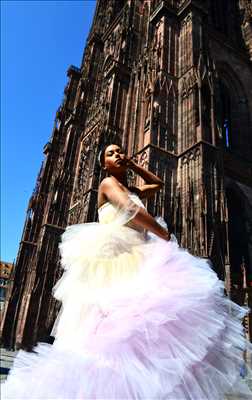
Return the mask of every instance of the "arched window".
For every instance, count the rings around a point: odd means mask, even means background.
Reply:
[[[195,85],[193,89],[194,97],[194,102],[195,118],[195,124],[196,126],[199,125],[200,121],[200,117],[199,102],[199,90],[198,85]]]
[[[231,149],[232,147],[231,134],[231,99],[229,91],[225,84],[222,81],[220,84],[220,90],[221,112],[221,129],[223,141],[223,144],[226,149]]]
[[[202,107],[202,118],[203,132],[203,136],[205,140],[211,143],[212,141],[212,136],[211,115],[211,94],[209,86],[206,82],[202,87],[201,89]]]
[[[252,127],[248,100],[249,94],[249,88],[244,86],[239,78],[231,68],[229,64],[222,64],[218,70],[219,80],[216,89],[216,106],[215,111],[217,122],[220,141],[219,144],[234,153],[249,160],[251,159],[252,143],[251,133]]]
[[[212,0],[211,3],[211,12],[213,24],[216,29],[217,30],[225,34],[228,34],[228,21],[227,19],[229,15],[228,11],[229,1],[223,0]]]

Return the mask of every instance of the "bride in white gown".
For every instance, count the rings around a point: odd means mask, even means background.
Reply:
[[[38,343],[34,353],[19,352],[8,378],[2,387],[5,399],[82,399],[119,400],[132,399],[193,400],[223,400],[226,393],[233,394],[245,399],[252,398],[251,392],[240,376],[244,350],[251,352],[251,344],[246,341],[241,321],[247,310],[230,301],[223,293],[223,285],[207,261],[193,256],[179,247],[175,238],[146,211],[141,199],[152,195],[163,186],[160,179],[128,159],[119,146],[113,144],[106,147],[100,157],[103,168],[107,169],[109,176],[102,181],[98,192],[99,222],[69,226],[63,235],[60,247],[64,274],[53,290],[53,295],[62,302],[62,309],[55,325],[55,341],[53,345]],[[126,168],[131,168],[145,180],[146,184],[137,188],[129,188],[126,179]]]

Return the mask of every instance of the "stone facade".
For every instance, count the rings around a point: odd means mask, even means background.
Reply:
[[[8,288],[12,285],[12,276],[14,272],[13,270],[14,264],[9,262],[1,261],[0,262],[0,315],[1,317],[1,313],[4,308],[4,304],[6,300],[6,296]],[[10,293],[11,289],[9,289]]]
[[[226,283],[227,294],[241,304],[252,303],[252,52],[252,24],[251,1],[194,0],[97,0],[95,15],[80,68],[70,67],[64,100],[57,113],[51,139],[44,148],[45,158],[38,177],[37,184],[28,206],[27,217],[18,254],[13,289],[9,296],[2,325],[2,342],[7,347],[29,347],[49,335],[59,307],[51,295],[51,289],[61,274],[58,250],[58,243],[66,225],[95,220],[97,216],[96,196],[99,183],[103,176],[97,161],[98,152],[106,143],[117,142],[127,149],[128,154],[135,156],[140,164],[157,173],[165,182],[164,189],[147,203],[149,211],[166,219],[182,245],[195,254],[212,260],[215,270]],[[249,318],[245,322],[248,335],[252,339],[252,323]],[[138,177],[130,174],[129,178],[137,184],[141,183]]]

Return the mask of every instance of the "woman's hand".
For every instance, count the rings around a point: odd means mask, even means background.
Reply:
[[[125,155],[124,159],[125,165],[126,163],[127,168],[134,170],[134,169],[137,165],[134,160],[126,155]]]
[[[139,197],[143,199],[144,198],[150,198],[162,188],[164,184],[162,180],[158,177],[148,170],[139,165],[133,158],[129,158],[126,154],[124,157],[124,161],[127,168],[132,170],[133,171],[142,178],[145,182],[145,184],[144,184],[139,187],[137,187]]]

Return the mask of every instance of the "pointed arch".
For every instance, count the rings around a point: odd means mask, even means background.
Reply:
[[[176,116],[177,104],[176,100],[177,96],[176,95],[176,91],[174,86],[173,81],[171,81],[168,90],[168,94],[166,104],[167,102],[166,110],[167,132],[167,139],[165,145],[165,149],[169,151],[175,151],[176,147]]]
[[[201,87],[201,98],[202,106],[201,104],[202,110],[202,121],[203,137],[207,142],[212,143],[212,133],[211,112],[212,104],[211,95],[211,91],[208,83],[205,79]]]
[[[225,63],[218,66],[218,74],[219,78],[218,83],[218,99],[219,109],[217,110],[218,120],[218,127],[222,137],[222,145],[227,149],[233,152],[235,152],[243,156],[249,155],[252,150],[251,123],[246,92],[240,80],[229,65]]]
[[[231,143],[231,139],[232,135],[231,131],[232,127],[231,105],[231,98],[229,90],[225,83],[226,82],[220,81],[220,91],[221,113],[221,129],[223,142],[223,146],[227,149],[230,149],[230,147],[233,147],[234,143]]]
[[[229,14],[228,10],[229,6],[228,2],[225,0],[212,0],[211,3],[211,15],[213,24],[215,28],[216,29],[221,32],[225,34],[229,33],[228,32],[228,20]]]

